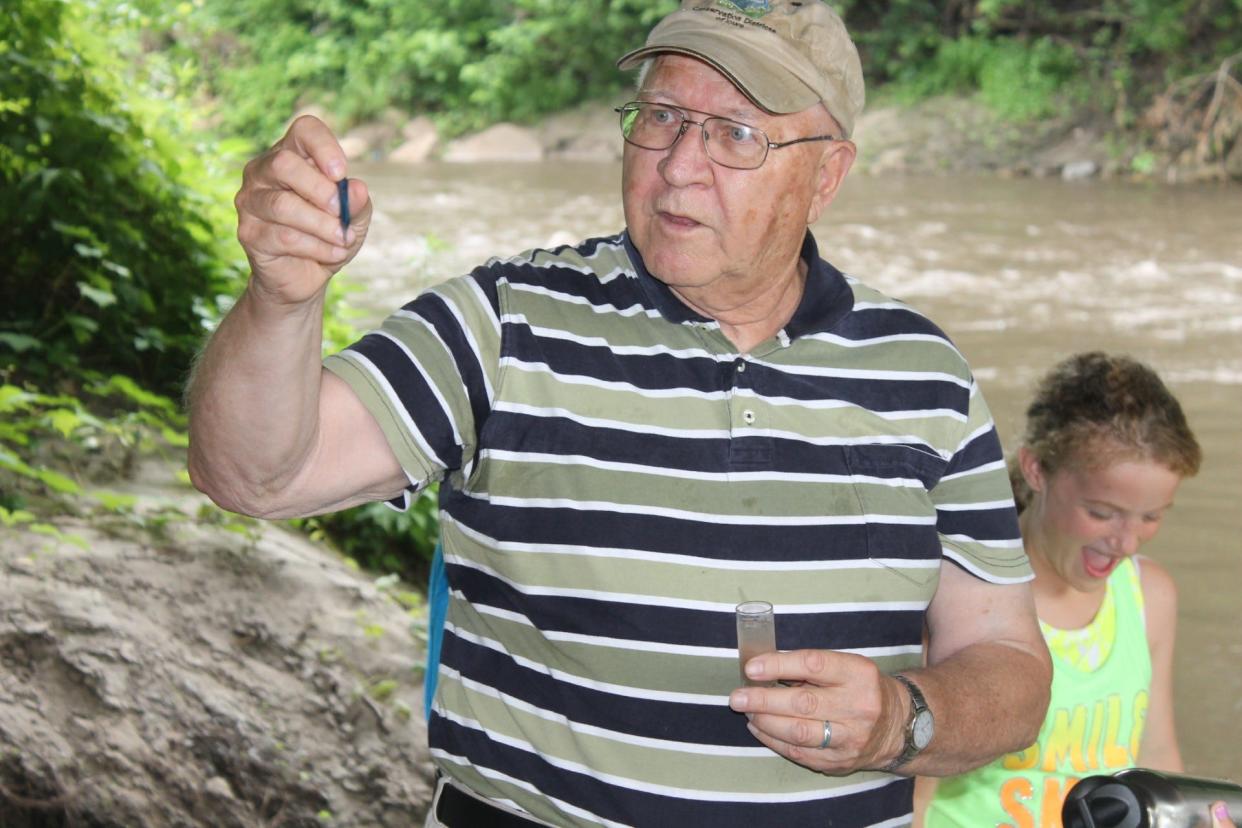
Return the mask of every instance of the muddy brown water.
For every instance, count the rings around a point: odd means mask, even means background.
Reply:
[[[969,358],[997,419],[1006,449],[1015,447],[1024,406],[1038,377],[1057,360],[1085,348],[1127,353],[1154,365],[1180,397],[1207,456],[1200,475],[1184,483],[1162,531],[1144,550],[1171,569],[1179,585],[1180,606],[1175,665],[1178,726],[1188,773],[1242,780],[1242,395],[1242,187],[1168,187],[1144,184],[986,178],[884,178],[850,177],[837,200],[814,228],[822,253],[838,267],[921,309],[945,329]],[[371,324],[426,285],[456,275],[493,256],[615,231],[622,227],[619,165],[582,163],[423,165],[356,164],[349,172],[371,186],[377,211],[372,237],[348,273],[366,288],[353,296],[359,327]]]

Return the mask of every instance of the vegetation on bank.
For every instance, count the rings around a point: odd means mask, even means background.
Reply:
[[[619,55],[641,43],[652,23],[677,6],[676,0],[374,0],[364,4],[327,0],[201,0],[165,34],[164,47],[200,70],[199,82],[213,104],[214,118],[231,133],[268,144],[300,102],[323,104],[344,125],[378,117],[388,109],[433,116],[448,135],[503,120],[525,122],[614,91],[629,82],[613,64]],[[935,0],[835,0],[859,44],[871,93],[905,102],[944,93],[976,94],[1003,118],[1019,121],[1054,118],[1104,120],[1123,141],[1177,154],[1167,136],[1193,115],[1215,121],[1223,97],[1232,96],[1235,117],[1212,134],[1213,124],[1199,123],[1217,145],[1201,162],[1224,156],[1242,131],[1242,89],[1229,58],[1242,55],[1242,0]]]
[[[125,516],[130,506],[124,498],[84,494],[93,482],[124,471],[141,450],[184,443],[184,417],[176,403],[195,351],[245,282],[244,260],[235,241],[231,199],[241,158],[273,140],[297,104],[313,99],[349,125],[390,110],[431,115],[450,134],[505,120],[522,122],[616,90],[630,82],[613,65],[676,0],[128,0],[23,0],[0,11],[0,248],[7,254],[0,286],[0,522],[29,524],[59,538],[53,517],[67,510]],[[839,6],[861,46],[872,96],[907,102],[946,92],[976,95],[1012,122],[1102,117],[1123,140],[1169,157],[1212,163],[1242,152],[1242,0],[940,0],[840,0]],[[406,515],[376,505],[299,523],[308,531],[328,535],[365,566],[416,576],[437,532],[433,503],[425,498]],[[333,288],[329,348],[350,341],[344,285]]]
[[[0,14],[0,246],[6,253],[0,288],[0,527],[24,526],[59,542],[80,542],[55,522],[65,516],[89,517],[118,527],[135,524],[157,535],[165,521],[185,518],[178,513],[139,514],[133,498],[108,490],[108,483],[131,473],[142,454],[161,451],[173,455],[186,444],[184,415],[178,401],[198,347],[245,283],[244,258],[234,239],[231,198],[237,166],[250,144],[192,127],[202,116],[188,95],[190,71],[166,53],[148,49],[150,31],[173,26],[175,8],[167,3],[164,17],[144,16],[125,4],[29,0]],[[409,514],[390,517],[372,507],[303,523],[308,529],[346,538],[345,549],[368,567],[407,574],[420,571],[394,553],[402,544],[429,558],[437,530],[429,501]],[[332,322],[326,328],[331,348],[341,347],[355,336],[347,321],[344,285],[332,290]],[[247,522],[209,509],[197,516],[246,534]]]

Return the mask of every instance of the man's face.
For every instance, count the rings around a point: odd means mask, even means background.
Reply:
[[[623,203],[629,233],[651,273],[676,290],[719,290],[725,293],[750,292],[751,286],[788,274],[795,265],[806,228],[831,200],[855,155],[852,143],[810,142],[771,151],[761,168],[737,171],[711,162],[706,153],[699,127],[690,125],[680,140],[669,150],[654,151],[625,144],[623,167]],[[819,106],[791,115],[771,115],[762,111],[716,70],[701,61],[678,55],[664,55],[657,58],[644,83],[638,99],[724,116],[761,128],[774,143],[812,135],[840,134],[828,114]],[[689,113],[690,119],[701,120],[705,116]]]

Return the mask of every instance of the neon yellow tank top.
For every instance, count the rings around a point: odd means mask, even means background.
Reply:
[[[1135,765],[1146,717],[1151,670],[1138,568],[1133,558],[1124,560],[1109,577],[1105,597],[1094,619],[1081,630],[1059,630],[1040,622],[1052,656],[1053,676],[1050,707],[1036,743],[1024,751],[1008,754],[987,765],[963,775],[940,780],[925,819],[925,828],[1061,828],[1061,806],[1070,787],[1082,776],[1111,773]]]

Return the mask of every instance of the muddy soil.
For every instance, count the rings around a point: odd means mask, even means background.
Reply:
[[[54,520],[63,538],[0,526],[0,826],[116,826],[405,826],[421,824],[431,790],[421,699],[424,619],[401,586],[357,570],[331,550],[273,523],[243,522],[216,510],[175,478],[176,464],[146,463],[133,480],[109,486],[138,496],[134,508],[110,516]]]

